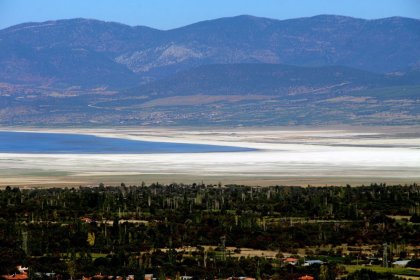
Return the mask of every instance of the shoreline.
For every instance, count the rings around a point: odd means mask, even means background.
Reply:
[[[414,180],[393,178],[385,179],[383,177],[379,178],[366,177],[360,178],[352,178],[348,177],[344,178],[328,178],[324,177],[304,178],[296,177],[270,178],[266,177],[262,178],[234,176],[227,177],[221,176],[202,176],[163,174],[149,174],[123,175],[115,175],[95,176],[88,179],[83,176],[74,177],[56,178],[45,177],[41,178],[32,178],[25,179],[13,177],[9,178],[8,183],[4,184],[0,182],[0,189],[4,189],[8,186],[13,187],[18,187],[23,189],[40,188],[69,188],[82,186],[83,187],[97,187],[102,183],[108,186],[118,186],[122,183],[128,186],[139,186],[143,183],[150,185],[154,183],[165,184],[182,184],[191,185],[194,183],[199,184],[203,183],[207,185],[233,185],[259,187],[279,186],[316,187],[324,187],[333,186],[344,187],[348,185],[353,187],[366,186],[373,184],[404,185],[419,184],[419,177]]]

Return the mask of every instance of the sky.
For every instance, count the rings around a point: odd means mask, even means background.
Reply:
[[[0,0],[0,29],[13,25],[25,22],[75,18],[87,18],[124,23],[130,25],[143,25],[166,30],[205,20],[246,14],[277,19],[286,19],[312,16],[322,14],[334,14],[369,19],[373,19],[394,16],[402,16],[420,19],[420,0]]]

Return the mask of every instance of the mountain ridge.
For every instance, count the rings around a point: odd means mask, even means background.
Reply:
[[[204,21],[169,30],[160,30],[142,26],[131,26],[119,23],[82,18],[21,24],[0,30],[0,48],[7,51],[0,58],[0,65],[7,66],[15,64],[14,57],[26,64],[36,61],[38,52],[52,50],[56,53],[51,60],[59,60],[73,55],[72,49],[84,48],[90,51],[99,53],[109,60],[107,67],[119,69],[113,63],[120,65],[137,76],[138,84],[161,78],[198,65],[224,63],[273,63],[309,66],[341,65],[373,72],[391,72],[420,67],[420,20],[401,17],[370,20],[331,15],[322,15],[304,18],[280,20],[244,15]],[[33,60],[28,59],[19,52],[19,48],[32,52]],[[15,76],[25,76],[26,67],[21,66]],[[89,68],[88,61],[78,66],[81,70],[85,64]],[[47,75],[46,79],[54,77],[54,71]],[[91,68],[100,68],[100,65],[92,65]],[[10,77],[0,70],[3,77]],[[107,86],[95,83],[91,86]],[[74,86],[73,82],[68,82],[69,86]],[[70,67],[63,63],[61,67]],[[72,65],[77,65],[76,58]],[[62,55],[58,53],[62,47]]]
[[[342,15],[330,14],[320,14],[312,16],[294,18],[282,19],[277,19],[268,17],[256,16],[249,14],[239,14],[239,15],[216,18],[203,20],[187,24],[177,27],[166,29],[155,28],[150,26],[144,25],[132,25],[116,21],[110,21],[92,18],[87,18],[81,17],[60,19],[40,21],[35,21],[25,22],[11,25],[0,29],[0,33],[3,31],[8,31],[17,27],[24,27],[27,25],[38,25],[38,26],[52,23],[69,22],[95,22],[107,24],[114,24],[134,28],[141,28],[152,29],[152,30],[165,32],[183,28],[202,23],[206,23],[220,20],[229,19],[243,18],[274,21],[280,22],[289,21],[296,21],[301,20],[323,18],[357,20],[370,22],[374,21],[407,20],[415,22],[420,21],[420,19],[408,17],[400,16],[394,16],[381,18],[369,19],[362,18]]]
[[[168,30],[159,30],[144,26],[134,26],[83,18],[20,24],[0,31],[0,124],[135,124],[174,124],[187,125],[201,123],[208,125],[273,125],[343,123],[364,124],[411,124],[420,121],[419,89],[420,85],[420,20],[400,17],[368,20],[334,15],[322,15],[304,18],[281,20],[243,15],[199,22]]]

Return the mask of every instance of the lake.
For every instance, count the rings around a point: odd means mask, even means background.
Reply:
[[[248,151],[252,149],[238,147],[211,145],[178,143],[143,141],[116,138],[100,137],[92,135],[80,134],[52,133],[22,132],[18,132],[0,131],[0,153],[18,153],[41,154],[140,154],[163,153],[196,153],[219,152],[231,152]]]
[[[63,131],[38,131],[43,133],[0,132],[0,186],[67,186],[96,185],[99,181],[116,186],[122,182],[135,185],[143,181],[147,183],[202,182],[213,184],[275,185],[350,185],[369,184],[373,182],[384,182],[388,184],[409,184],[420,181],[420,127],[398,128],[374,128],[370,127],[351,130],[319,129],[292,129],[260,128],[256,129],[242,128],[226,128],[206,130],[197,130],[172,128],[140,129],[125,128],[121,129],[83,129]],[[124,139],[137,139],[142,141],[126,140]]]

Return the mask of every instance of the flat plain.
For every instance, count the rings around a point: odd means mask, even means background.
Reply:
[[[125,139],[166,142],[204,144],[252,148],[256,150],[239,152],[133,154],[46,154],[0,153],[0,186],[68,186],[108,184],[118,184],[122,183],[136,185],[156,182],[165,183],[180,182],[184,183],[229,184],[266,185],[357,185],[381,182],[392,184],[406,184],[420,181],[420,127],[311,127],[221,128],[141,128],[92,129],[88,128],[75,129],[1,128],[7,131],[29,131],[84,134]]]

